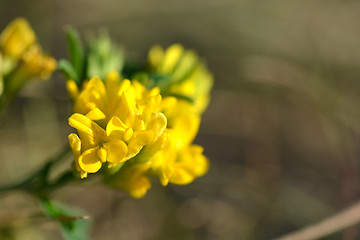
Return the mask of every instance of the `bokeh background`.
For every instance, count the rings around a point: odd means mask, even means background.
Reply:
[[[97,0],[0,0],[0,29],[17,16],[26,17],[34,28],[42,45],[58,59],[67,56],[66,41],[62,27],[68,24],[75,26],[83,34],[106,27],[113,39],[125,47],[128,59],[143,62],[150,46],[157,44],[167,46],[173,43],[180,43],[195,50],[204,58],[216,79],[209,108],[204,115],[196,143],[204,146],[206,155],[211,159],[211,168],[208,174],[189,185],[162,187],[154,180],[153,187],[143,199],[135,200],[123,193],[100,186],[73,184],[56,192],[54,197],[59,201],[72,204],[86,211],[91,217],[91,239],[172,240],[230,240],[234,239],[254,240],[271,239],[319,221],[359,200],[360,89],[360,1],[273,0],[269,1],[237,0],[141,0],[135,1]],[[0,122],[0,184],[4,185],[19,181],[41,166],[47,158],[67,145],[67,135],[73,131],[67,124],[67,118],[71,113],[71,105],[65,90],[63,77],[57,72],[51,81],[34,82],[24,89]],[[0,239],[61,239],[55,223],[42,220],[37,201],[23,193],[13,192],[0,197]],[[360,228],[356,226],[324,238],[349,240],[360,239]]]

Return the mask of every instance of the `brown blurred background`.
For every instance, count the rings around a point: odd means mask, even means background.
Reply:
[[[157,181],[153,181],[153,187],[142,200],[134,200],[125,194],[103,187],[90,187],[74,184],[56,192],[55,197],[58,201],[69,203],[85,210],[92,218],[91,237],[96,240],[162,240],[230,240],[234,239],[255,240],[270,239],[301,228],[324,218],[357,201],[360,196],[359,172],[360,116],[360,1],[273,0],[269,1],[235,0],[192,1],[182,0],[97,1],[93,0],[0,0],[0,30],[15,17],[24,16],[30,21],[44,47],[58,59],[67,56],[63,27],[69,23],[84,33],[106,27],[113,39],[125,47],[129,59],[143,61],[150,46],[157,44],[167,45],[178,42],[196,50],[207,62],[215,77],[211,104],[204,115],[197,143],[205,147],[205,154],[211,159],[211,168],[208,174],[189,185],[161,187]],[[67,136],[72,130],[66,123],[72,110],[65,90],[63,77],[58,72],[50,82],[35,82],[24,89],[0,122],[0,185],[15,182],[35,170],[50,156],[67,144]],[[21,193],[11,193],[0,197],[0,239],[12,234],[23,240],[32,239],[61,239],[54,223],[37,220],[38,208],[35,200]],[[360,230],[357,226],[322,239],[360,239]]]

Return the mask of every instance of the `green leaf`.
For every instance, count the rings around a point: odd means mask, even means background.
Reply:
[[[195,68],[199,60],[197,55],[194,51],[190,50],[186,50],[182,55],[174,69],[173,73],[171,75],[171,80],[174,82],[180,82],[186,79],[191,73]]]
[[[113,49],[109,52],[107,59],[104,63],[103,68],[103,72],[105,75],[107,74],[111,71],[115,71],[120,72],[123,66],[124,58],[124,53],[122,49],[117,47],[113,45]]]
[[[1,74],[1,66],[0,68],[0,98],[2,96],[4,88],[4,84],[2,75]]]
[[[83,74],[84,56],[84,50],[81,41],[80,37],[76,29],[70,26],[67,26],[65,30],[66,32],[68,43],[70,58],[70,60],[79,79],[81,79]]]
[[[147,75],[147,73],[143,72],[143,69],[145,69],[145,66],[136,62],[126,61],[124,64],[123,68],[121,72],[122,72],[122,76],[125,78],[131,79],[135,76],[138,76],[138,74],[145,75]]]
[[[82,212],[72,207],[63,204],[51,202],[51,201],[45,198],[42,202],[45,213],[48,217],[57,221],[60,225],[62,234],[65,240],[88,240],[89,238],[88,234],[89,224],[87,220],[88,217]]]
[[[164,94],[164,96],[171,96],[181,100],[189,101],[187,102],[194,104],[195,100],[192,97],[180,94],[171,93],[169,94]]]
[[[67,79],[69,79],[74,80],[79,86],[80,84],[78,76],[77,78],[77,73],[76,73],[74,68],[72,64],[68,61],[64,59],[61,59],[58,63],[58,69],[66,75]]]
[[[99,60],[97,56],[93,52],[89,52],[87,58],[87,79],[91,79],[92,77],[97,76],[101,78],[103,76],[99,76],[101,75],[101,68]]]
[[[108,75],[110,71],[114,71],[119,72],[122,70],[124,63],[124,53],[123,49],[112,42],[107,32],[103,31],[97,36],[93,35],[89,35],[87,38],[88,51],[86,60],[87,66],[86,74],[89,79],[94,76],[99,76],[102,80]]]

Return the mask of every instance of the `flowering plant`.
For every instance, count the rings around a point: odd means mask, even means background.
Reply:
[[[73,107],[73,112],[67,122],[75,131],[68,136],[69,147],[46,163],[46,165],[30,177],[18,184],[1,188],[0,191],[19,189],[30,192],[39,198],[48,217],[55,219],[61,223],[64,235],[68,239],[77,239],[79,221],[85,221],[83,217],[76,216],[50,200],[51,193],[60,186],[72,181],[86,182],[89,177],[112,188],[123,190],[135,198],[143,198],[151,186],[150,177],[158,178],[162,185],[174,184],[181,185],[188,184],[206,173],[209,167],[209,161],[203,153],[203,148],[193,143],[199,129],[201,117],[209,102],[213,78],[203,62],[194,51],[186,49],[178,43],[164,49],[157,45],[150,49],[146,64],[133,68],[129,68],[122,48],[113,43],[108,34],[103,33],[89,39],[83,44],[78,32],[69,26],[66,31],[69,47],[69,59],[63,59],[56,63],[55,59],[42,53],[42,49],[36,40],[35,34],[26,20],[19,18],[10,23],[0,35],[0,83],[1,111],[6,108],[19,90],[33,78],[48,79],[57,66],[66,78],[66,85]],[[73,164],[54,180],[49,177],[58,162],[63,161],[71,150],[73,157]],[[80,239],[86,239],[86,233],[82,231]]]

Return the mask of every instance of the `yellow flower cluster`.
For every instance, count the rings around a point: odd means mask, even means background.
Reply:
[[[137,81],[121,80],[117,73],[111,72],[104,81],[96,77],[84,83],[80,92],[74,82],[70,80],[66,84],[70,94],[74,99],[74,113],[69,119],[69,124],[78,130],[78,134],[70,134],[69,140],[74,156],[76,169],[80,171],[82,179],[89,173],[98,172],[104,164],[108,166],[104,171],[106,183],[114,187],[119,188],[138,198],[144,196],[151,185],[148,176],[157,176],[165,187],[168,183],[181,184],[187,184],[205,173],[208,168],[208,160],[202,153],[203,149],[199,146],[191,144],[198,130],[200,118],[191,103],[172,97],[161,97],[159,88],[147,89]]]
[[[43,54],[41,46],[37,42],[35,34],[27,21],[22,18],[17,18],[8,25],[0,34],[0,46],[1,68],[0,75],[4,78],[5,90],[12,94],[18,91],[27,80],[34,78],[38,78],[47,79],[56,68],[56,60],[49,56]]]
[[[200,122],[200,117],[194,110],[194,106],[185,100],[176,99],[175,97],[167,97],[163,100],[161,108],[168,119],[168,125],[167,130],[168,138],[164,145],[163,150],[155,154],[151,159],[153,163],[152,172],[158,176],[163,186],[166,186],[169,182],[175,184],[183,185],[192,182],[195,178],[205,174],[208,169],[209,165],[207,158],[202,154],[203,148],[197,145],[193,145],[192,143],[198,131]]]
[[[206,173],[209,167],[209,161],[203,154],[203,147],[191,144],[197,133],[200,121],[198,115],[191,111],[192,106],[188,102],[171,97],[165,97],[159,106],[167,118],[168,122],[167,127],[157,141],[147,145],[144,148],[137,157],[138,161],[123,167],[113,177],[110,182],[111,185],[126,191],[132,196],[138,198],[143,197],[152,184],[147,176],[157,176],[164,187],[169,183],[181,185],[189,184],[196,178],[201,176]]]
[[[88,173],[94,173],[100,170],[103,164],[107,163],[109,167],[115,167],[124,162],[136,156],[145,145],[155,142],[164,131],[166,127],[167,121],[165,115],[157,110],[157,106],[161,103],[161,97],[157,88],[147,92],[140,84],[126,80],[121,81],[117,73],[113,72],[103,81],[96,77],[92,78],[84,87],[82,91],[76,97],[74,105],[74,113],[69,119],[69,125],[77,129],[79,135],[73,134],[69,136],[70,145],[73,151],[77,168],[81,173],[81,177],[86,177]]]

